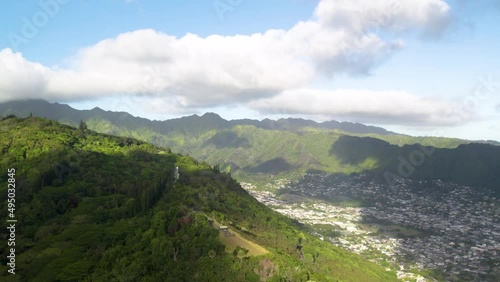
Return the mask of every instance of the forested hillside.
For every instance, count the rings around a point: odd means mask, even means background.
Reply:
[[[5,219],[13,211],[16,220],[15,263],[15,276],[8,273],[7,256],[10,251],[5,247],[0,249],[1,281],[306,281],[396,281],[395,274],[356,255],[345,252],[308,234],[298,223],[275,212],[256,201],[227,173],[220,172],[218,168],[146,143],[135,139],[110,136],[88,130],[83,122],[78,129],[45,119],[30,117],[26,118],[6,117],[0,123],[0,176],[2,200],[0,204],[0,216]],[[267,251],[261,255],[251,255],[252,251],[230,245],[216,224],[226,224],[234,233]],[[10,178],[15,178],[15,210],[7,210],[7,184]],[[5,243],[8,235],[6,228],[1,228],[1,237]],[[15,169],[14,175],[8,175],[8,169]],[[176,178],[176,166],[180,168]]]
[[[202,116],[192,116],[163,121],[155,121],[134,117],[127,113],[108,112],[97,108],[89,111],[79,111],[65,105],[38,100],[27,100],[0,104],[0,113],[14,113],[24,115],[43,116],[77,127],[80,121],[84,121],[90,129],[102,133],[134,138],[183,154],[188,154],[199,160],[208,162],[211,166],[218,165],[221,171],[230,172],[237,180],[256,183],[262,186],[277,179],[297,179],[310,170],[344,174],[368,172],[385,175],[387,171],[398,177],[410,176],[417,179],[439,179],[475,186],[499,186],[500,178],[497,173],[499,165],[498,151],[500,147],[487,144],[471,144],[467,146],[471,141],[451,138],[429,137],[415,137],[388,132],[380,128],[351,123],[326,122],[320,123],[299,119],[282,119],[275,121],[267,119],[259,121],[249,119],[228,121],[213,113],[208,113]],[[435,148],[436,153],[431,156],[424,155],[425,161],[412,169],[412,173],[399,173],[400,156],[408,161],[409,155],[414,151],[419,152],[418,144]]]

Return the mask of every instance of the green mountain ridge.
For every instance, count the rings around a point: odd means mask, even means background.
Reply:
[[[460,145],[455,149],[427,147],[419,144],[405,145],[401,147],[373,138],[363,138],[351,136],[343,136],[331,146],[330,153],[340,159],[342,164],[351,165],[357,165],[369,159],[376,161],[379,165],[372,170],[373,173],[391,183],[399,178],[407,177],[415,179],[428,180],[440,179],[444,181],[453,182],[466,185],[491,188],[500,195],[500,147],[487,144],[470,143]]]
[[[378,134],[383,135],[396,134],[379,127],[365,125],[357,123],[330,121],[320,123],[310,120],[292,118],[275,120],[265,119],[261,121],[248,119],[244,119],[227,121],[214,113],[207,113],[202,116],[195,115],[162,121],[152,121],[142,118],[136,117],[124,112],[115,112],[105,111],[99,108],[95,108],[91,110],[76,110],[65,104],[52,103],[42,100],[23,100],[3,103],[0,103],[0,114],[4,115],[13,114],[20,116],[26,116],[31,113],[36,116],[43,117],[59,121],[64,119],[76,126],[81,119],[85,121],[96,116],[106,119],[118,126],[125,126],[130,129],[137,129],[141,127],[146,127],[157,131],[164,134],[173,131],[193,133],[198,133],[206,130],[217,129],[227,129],[239,125],[252,125],[256,127],[266,129],[297,130],[305,127],[309,127],[323,129],[336,129],[361,134]]]
[[[82,120],[87,124],[89,129],[112,135],[135,138],[183,154],[188,154],[198,159],[220,167],[222,171],[229,172],[238,180],[255,183],[263,186],[271,181],[283,178],[296,179],[302,176],[308,171],[321,171],[329,173],[372,173],[377,177],[390,181],[398,177],[410,177],[418,179],[427,179],[440,178],[468,185],[495,186],[499,181],[495,170],[498,166],[496,157],[499,147],[486,144],[481,147],[473,146],[471,141],[453,138],[429,137],[417,137],[391,133],[379,128],[368,127],[363,125],[359,127],[352,123],[343,123],[354,128],[350,131],[344,131],[335,126],[342,123],[332,121],[321,123],[299,119],[283,119],[276,121],[267,119],[259,121],[249,119],[228,121],[213,113],[208,113],[201,116],[197,115],[164,121],[155,121],[134,117],[127,113],[108,112],[97,108],[87,111],[79,111],[65,105],[37,100],[29,100],[0,104],[0,115],[12,114],[42,116],[75,126]],[[431,156],[424,155],[422,164],[407,166],[400,163],[409,161],[410,154],[421,156],[416,144],[436,148],[436,154]],[[471,148],[491,152],[491,157],[482,153],[466,153]],[[453,164],[454,159],[467,164]],[[400,169],[404,165],[411,173]],[[363,128],[365,134],[355,133]],[[471,143],[471,147],[462,146]],[[325,124],[332,126],[326,129]]]
[[[230,175],[220,172],[218,168],[132,138],[118,137],[96,133],[82,127],[78,129],[45,119],[31,117],[25,118],[8,117],[0,120],[0,147],[2,151],[0,170],[1,193],[6,198],[8,179],[15,178],[15,216],[16,220],[15,276],[8,273],[7,248],[1,248],[0,281],[397,281],[395,273],[315,238],[302,229],[298,223],[273,211],[250,196]],[[227,224],[236,233],[266,249],[269,253],[257,256],[246,255],[249,251],[238,247],[232,249],[220,239],[222,233],[214,228],[214,222]],[[8,215],[7,201],[0,202],[0,215],[5,219]],[[7,241],[7,231],[4,227],[0,234]],[[175,179],[175,166],[179,167],[179,178]],[[15,168],[15,173],[8,175],[7,170]]]

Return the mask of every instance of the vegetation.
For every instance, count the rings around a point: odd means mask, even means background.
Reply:
[[[262,186],[274,180],[283,178],[296,179],[311,170],[347,174],[365,172],[370,172],[379,175],[384,181],[389,171],[389,179],[407,175],[419,179],[441,179],[467,185],[499,187],[500,177],[494,172],[499,170],[499,147],[482,144],[467,144],[471,141],[451,138],[425,137],[415,137],[393,133],[380,128],[353,123],[326,122],[322,123],[299,119],[282,119],[275,121],[266,119],[262,121],[250,120],[228,121],[213,113],[164,121],[155,121],[134,117],[126,113],[107,112],[97,108],[87,111],[77,111],[66,105],[37,100],[29,100],[0,104],[0,114],[7,115],[12,114],[42,116],[83,129],[90,129],[103,133],[138,139],[183,154],[188,154],[200,160],[219,166],[220,171],[227,172],[240,181],[252,182]],[[401,157],[409,162],[410,155],[418,162],[422,159],[420,146],[416,144],[438,148],[431,156],[424,155],[424,163],[413,167],[414,171],[401,175],[398,170],[401,165]],[[498,142],[482,141],[487,142],[498,145]]]
[[[7,248],[0,249],[0,280],[6,281],[293,281],[396,281],[395,273],[311,236],[295,222],[264,206],[252,197],[232,178],[218,168],[132,138],[113,137],[91,131],[92,123],[86,120],[72,127],[36,117],[19,118],[10,116],[0,121],[0,171],[1,193],[4,200],[7,194],[7,170],[15,167],[16,191],[16,276],[7,273]],[[211,220],[229,225],[243,239],[265,248],[269,253],[252,256],[241,246],[228,253],[219,238],[220,232],[211,224]],[[7,203],[0,202],[0,217],[7,218]],[[179,179],[174,181],[175,166],[179,167]],[[7,235],[5,227],[0,234],[5,242]]]
[[[500,171],[500,147],[487,144],[463,144],[454,149],[447,149],[422,146],[418,144],[414,145],[396,146],[377,139],[348,136],[343,136],[331,146],[330,153],[340,159],[342,164],[354,166],[364,163],[368,160],[373,160],[379,165],[369,170],[384,180],[395,181],[399,178],[406,177],[423,180],[435,180],[440,179],[447,182],[453,182],[470,186],[491,188],[500,196],[500,175],[496,172]]]

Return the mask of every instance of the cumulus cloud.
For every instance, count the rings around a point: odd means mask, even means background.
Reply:
[[[319,22],[326,26],[337,27],[341,26],[356,33],[365,33],[374,29],[394,31],[399,32],[416,30],[425,36],[439,36],[445,31],[450,22],[450,8],[447,3],[441,0],[421,0],[417,1],[411,0],[359,0],[355,1],[347,0],[334,0],[332,1],[321,1],[316,9],[315,14]]]
[[[303,85],[312,79],[314,72],[309,64],[281,50],[274,40],[284,32],[269,31],[264,34],[256,34],[249,36],[223,36],[215,35],[204,38],[191,34],[177,38],[152,30],[141,30],[123,34],[115,38],[102,41],[95,45],[82,50],[71,59],[71,67],[67,69],[50,69],[28,62],[18,53],[14,54],[8,49],[3,50],[2,54],[6,61],[13,62],[10,73],[17,79],[5,83],[16,84],[21,81],[28,84],[32,81],[24,78],[24,68],[34,69],[34,65],[45,70],[40,76],[45,79],[44,89],[39,94],[65,99],[72,97],[79,99],[90,96],[103,96],[126,92],[135,92],[140,95],[175,97],[185,107],[211,106],[221,103],[235,103],[277,94],[282,90]],[[9,97],[2,95],[3,101]]]
[[[404,33],[414,33],[429,37],[441,36],[448,24],[450,7],[442,0],[321,0],[309,20],[299,22],[288,30],[269,30],[257,34],[228,36],[214,35],[203,37],[193,34],[177,37],[153,30],[139,30],[121,34],[82,49],[70,59],[70,66],[64,69],[50,68],[27,60],[20,54],[4,48],[0,53],[0,74],[3,79],[0,83],[0,101],[22,98],[42,98],[65,101],[117,95],[126,93],[142,97],[146,96],[157,105],[173,105],[177,108],[192,109],[225,105],[250,103],[258,109],[265,110],[262,101],[303,104],[319,94],[303,93],[307,85],[319,77],[330,79],[338,74],[365,75],[404,47],[404,41],[397,36]],[[386,98],[395,101],[412,101],[409,93],[376,93],[377,105]],[[338,92],[320,94],[333,102]],[[361,115],[369,115],[362,107],[351,112]],[[343,98],[345,103],[353,106],[352,98]],[[391,117],[380,114],[380,120],[387,120]],[[419,100],[422,106],[434,104]],[[324,112],[329,111],[318,105],[317,109]],[[380,111],[381,105],[371,112]],[[408,113],[418,115],[414,109]],[[350,93],[359,97],[360,93]],[[337,112],[344,115],[339,108]]]
[[[458,104],[435,99],[423,98],[404,91],[379,91],[342,89],[334,90],[299,89],[285,91],[279,95],[274,97],[251,102],[250,107],[264,114],[272,114],[277,109],[282,109],[291,115],[304,115],[321,116],[327,119],[337,119],[354,121],[375,124],[402,124],[414,126],[437,125],[455,125],[466,122],[472,118],[470,113],[465,114],[461,112]]]
[[[40,97],[37,95],[45,94],[49,70],[47,68],[40,64],[30,62],[23,58],[21,54],[17,53],[13,53],[10,49],[5,49],[0,51],[0,100],[10,100],[34,97]]]

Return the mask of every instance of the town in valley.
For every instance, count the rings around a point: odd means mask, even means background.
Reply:
[[[250,183],[242,183],[243,187],[258,200],[275,210],[297,220],[310,228],[310,233],[341,248],[357,253],[390,269],[396,270],[399,278],[405,281],[495,281],[500,275],[500,201],[492,191],[437,180],[429,181],[419,181],[408,179],[398,179],[396,185],[391,186],[368,175],[347,176],[323,173],[309,173],[298,181],[277,180],[273,185],[274,189],[259,189]]]

